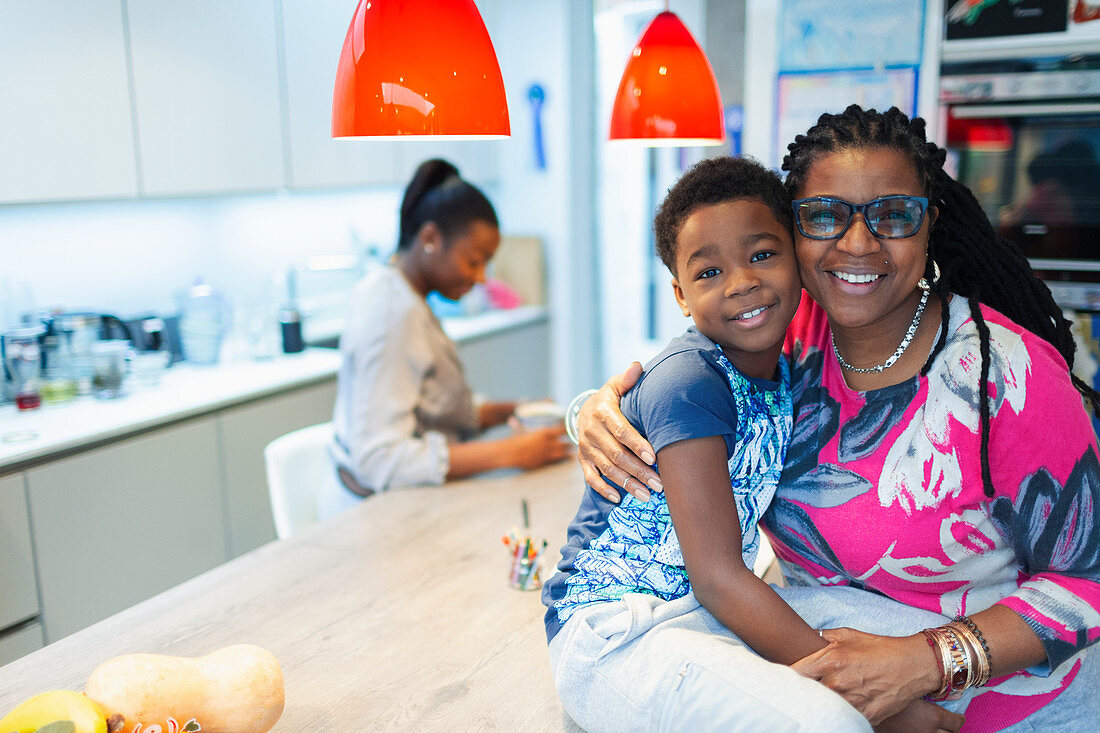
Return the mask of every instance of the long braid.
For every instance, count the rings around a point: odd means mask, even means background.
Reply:
[[[822,155],[844,149],[886,147],[907,155],[912,160],[929,200],[939,213],[929,237],[929,263],[924,276],[932,282],[932,260],[939,264],[942,275],[931,287],[942,303],[940,335],[920,374],[925,375],[946,344],[949,315],[945,299],[952,293],[969,298],[971,315],[978,329],[981,364],[979,383],[982,482],[986,496],[994,495],[988,456],[990,413],[988,382],[990,363],[990,331],[978,306],[978,302],[994,309],[1051,344],[1061,354],[1072,371],[1076,347],[1069,325],[1046,285],[1034,273],[1018,246],[998,235],[971,191],[942,171],[946,152],[926,139],[925,122],[920,118],[910,119],[896,107],[881,113],[852,105],[839,115],[824,114],[806,134],[796,136],[781,167],[788,172],[786,184],[793,197],[802,189],[811,164]],[[1095,414],[1100,417],[1100,395],[1076,376],[1072,376],[1073,385],[1090,403]]]
[[[990,334],[988,326],[981,314],[978,297],[969,299],[969,308],[979,333],[980,366],[979,385],[980,447],[980,460],[983,489],[987,496],[992,497],[993,489],[988,453],[989,448],[990,408],[988,396],[988,380],[990,365]]]

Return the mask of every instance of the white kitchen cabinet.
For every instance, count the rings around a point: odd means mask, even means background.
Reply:
[[[138,193],[133,128],[131,120],[121,0],[84,0],[75,3],[58,0],[3,0],[0,4],[0,101],[3,111],[0,120],[0,203],[79,199],[132,197]]]
[[[226,561],[224,496],[220,474],[216,417],[210,416],[177,424],[27,470],[27,481],[46,641],[54,641]]]
[[[226,488],[229,532],[229,556],[234,557],[276,538],[272,517],[263,454],[264,447],[275,438],[297,429],[331,420],[336,391],[334,379],[322,383],[226,410],[218,414]]]
[[[274,3],[270,0],[128,0],[127,8],[132,56],[135,122],[139,140],[143,195],[173,195],[275,190],[286,186]]]
[[[38,621],[18,628],[0,636],[0,666],[4,665],[39,649],[44,646],[44,641],[42,625]]]
[[[0,593],[0,630],[38,615],[38,597],[23,474],[16,474],[0,479],[0,579],[3,589]]]
[[[345,36],[357,5],[357,0],[283,0],[282,5],[287,102],[290,181],[293,188],[309,188],[404,183],[398,171],[397,152],[404,143],[385,140],[332,140],[331,135],[331,110],[336,69]]]
[[[534,323],[462,340],[458,344],[458,352],[468,380],[474,390],[490,400],[535,400],[548,398],[550,394],[549,324],[545,319]]]
[[[420,163],[430,158],[441,158],[455,165],[464,179],[478,185],[484,186],[495,182],[499,176],[499,147],[504,140],[449,140],[444,136],[437,141],[401,142],[396,166],[402,182],[407,182]]]

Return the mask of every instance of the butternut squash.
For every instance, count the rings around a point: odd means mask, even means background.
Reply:
[[[242,644],[225,647],[205,656],[193,658],[148,654],[128,654],[106,661],[93,671],[85,687],[87,697],[99,704],[108,716],[115,714],[125,717],[125,726],[120,733],[171,733],[200,730],[204,733],[266,733],[275,725],[284,708],[284,685],[281,667],[270,652],[258,646]]]

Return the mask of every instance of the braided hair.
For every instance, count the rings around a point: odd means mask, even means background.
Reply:
[[[400,211],[399,233],[397,249],[402,251],[410,248],[422,226],[429,221],[434,223],[439,227],[445,242],[449,242],[453,236],[462,234],[473,221],[484,221],[495,227],[499,226],[495,211],[488,199],[479,189],[461,178],[456,167],[443,159],[430,159],[420,164],[405,190]]]
[[[1051,344],[1060,353],[1072,371],[1076,346],[1067,321],[1048,288],[1034,273],[1018,246],[998,235],[971,191],[944,172],[945,151],[926,139],[924,119],[910,119],[894,106],[884,113],[851,104],[842,114],[823,114],[805,135],[798,135],[789,146],[781,168],[789,172],[785,183],[793,198],[803,186],[810,167],[820,156],[844,149],[891,148],[907,156],[913,164],[931,205],[940,212],[930,233],[925,277],[942,304],[940,336],[920,374],[925,375],[946,344],[949,316],[945,298],[950,292],[969,299],[970,314],[978,329],[980,358],[979,399],[982,483],[985,494],[992,497],[993,489],[988,453],[990,414],[988,379],[990,366],[990,332],[979,308],[979,302],[994,309]],[[1100,417],[1100,395],[1074,374],[1073,385],[1091,405],[1094,413]],[[941,277],[933,282],[932,261],[940,265]]]

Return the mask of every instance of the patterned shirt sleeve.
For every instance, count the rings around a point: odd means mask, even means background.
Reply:
[[[1023,338],[1006,358],[1009,364],[1027,368],[990,376],[995,414],[990,423],[989,461],[995,493],[991,508],[992,519],[1012,545],[1026,578],[1017,591],[999,602],[1021,616],[1037,634],[1047,653],[1048,663],[1031,671],[1045,673],[1100,638],[1100,467],[1097,450],[1097,438],[1078,391],[1072,385],[1064,359],[1046,342],[1024,331]]]

